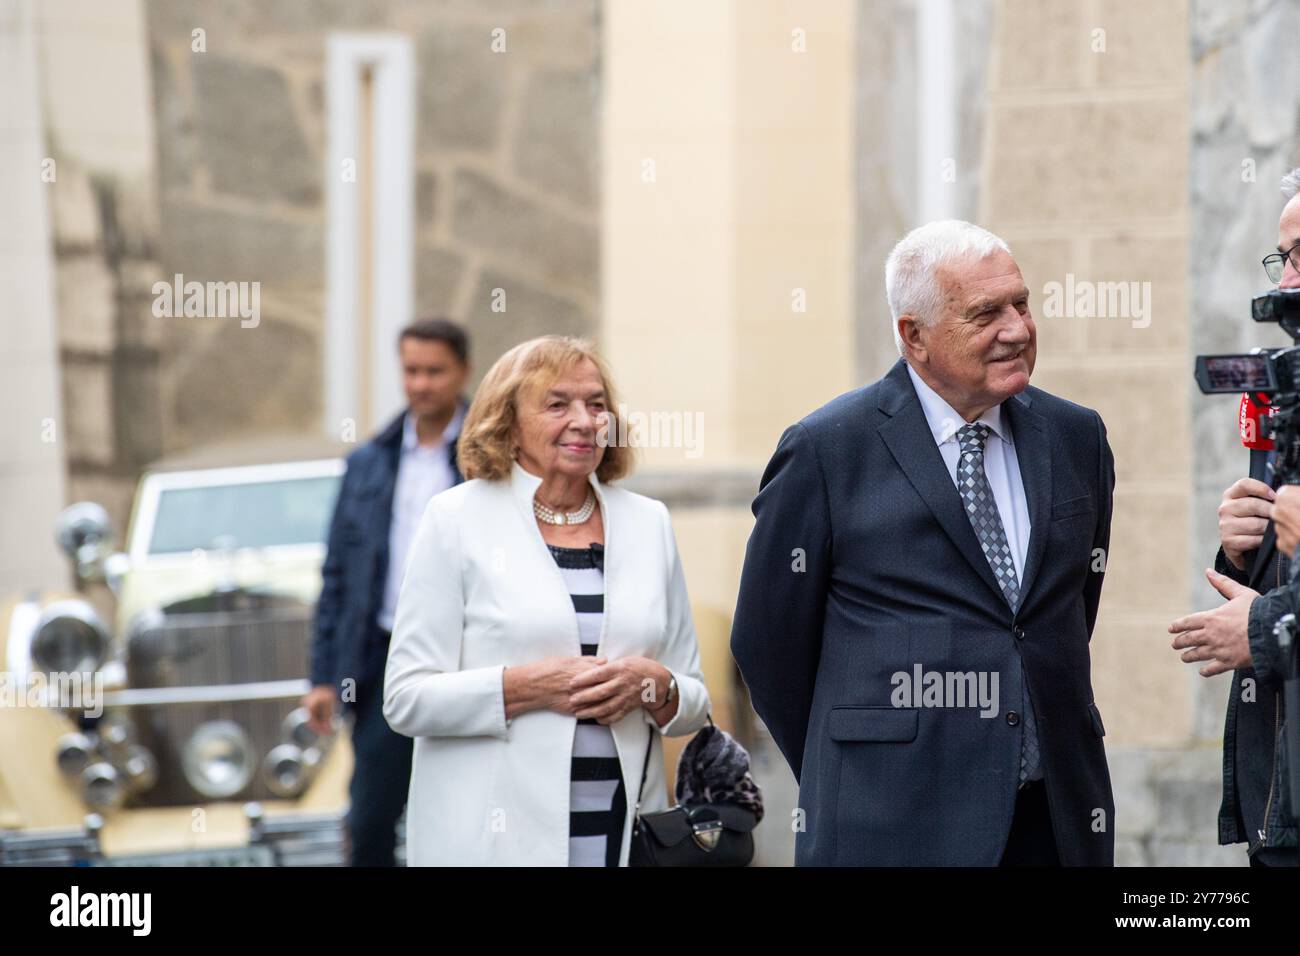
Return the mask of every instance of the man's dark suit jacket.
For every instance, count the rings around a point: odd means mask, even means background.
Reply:
[[[382,673],[387,648],[374,642],[375,622],[387,577],[393,497],[400,458],[405,411],[394,418],[376,437],[349,454],[330,529],[327,554],[322,569],[322,587],[316,611],[314,638],[311,651],[311,685],[333,684],[337,690],[346,677],[359,682],[364,677]],[[455,484],[463,480],[456,463],[456,441],[451,441],[449,451]]]
[[[881,380],[833,400],[784,432],[752,506],[757,520],[748,547],[730,644],[757,710],[799,780],[805,831],[796,833],[797,865],[997,865],[1006,844],[1016,803],[1022,723],[1010,715],[1022,709],[1022,674],[1027,676],[1038,721],[1046,786],[1061,862],[1066,865],[1113,865],[1114,804],[1102,738],[1105,732],[1090,684],[1089,642],[1098,607],[1109,537],[1114,471],[1104,426],[1097,413],[1031,387],[1002,405],[1017,451],[1032,526],[1018,612],[1013,614],[991,571],[934,439],[903,360]],[[895,673],[922,671],[992,673],[999,677],[998,712],[985,719],[976,707],[894,706]]]

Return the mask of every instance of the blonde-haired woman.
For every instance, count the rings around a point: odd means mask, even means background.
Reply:
[[[610,485],[629,471],[631,449],[604,441],[617,432],[610,409],[617,404],[606,365],[586,341],[546,335],[505,352],[484,378],[462,428],[457,459],[467,482],[433,498],[414,538],[398,602],[385,679],[384,715],[394,730],[416,739],[407,815],[407,856],[412,865],[626,865],[647,743],[653,748],[640,805],[644,813],[668,808],[660,737],[689,734],[704,725],[709,708],[682,569],[666,507],[662,503]]]

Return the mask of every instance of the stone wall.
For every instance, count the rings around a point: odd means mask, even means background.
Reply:
[[[751,735],[729,647],[729,629],[759,476],[784,428],[854,384],[854,251],[855,0],[792,4],[779,0],[658,0],[654,3],[605,3],[606,112],[603,134],[603,342],[629,409],[698,415],[701,442],[696,455],[677,445],[643,449],[633,487],[668,501],[700,635],[701,660],[719,725],[740,735],[752,753],[754,775],[764,790],[766,814],[756,834],[756,863],[787,866],[793,859],[792,815],[798,792],[785,761],[765,734]]]
[[[44,116],[41,158],[53,161],[54,180],[38,184],[45,194],[60,394],[41,415],[55,418],[58,459],[68,479],[21,537],[47,536],[59,503],[87,498],[104,503],[120,533],[127,522],[140,470],[165,452],[262,434],[318,431],[324,390],[322,349],[326,215],[323,182],[327,127],[323,70],[326,38],[336,30],[393,30],[413,37],[417,57],[416,314],[446,314],[470,326],[478,375],[509,345],[544,332],[595,333],[599,283],[598,222],[599,7],[596,0],[514,0],[485,11],[477,3],[361,2],[130,0],[109,8],[92,0],[53,0],[32,5],[38,83],[21,85]],[[241,328],[237,319],[154,316],[153,284],[179,273],[189,280],[262,282],[262,320],[254,330]],[[506,291],[507,312],[493,312],[489,304],[495,289]],[[506,51],[491,52],[492,30],[505,30]],[[25,277],[28,294],[43,295],[35,272]]]
[[[865,384],[882,376],[899,357],[892,335],[884,286],[884,262],[893,244],[919,223],[920,176],[931,176],[949,196],[949,215],[973,221],[978,216],[985,113],[985,96],[992,11],[991,0],[966,0],[952,4],[957,80],[951,107],[956,114],[956,147],[950,180],[941,167],[918,170],[919,117],[918,112],[917,0],[858,0],[856,5],[855,158],[856,267],[855,272],[855,363],[858,383]]]
[[[318,430],[321,416],[326,212],[322,182],[327,144],[324,79],[325,41],[332,31],[393,31],[413,37],[416,56],[416,314],[445,314],[469,325],[478,376],[508,346],[543,332],[592,333],[596,326],[599,265],[596,143],[599,108],[598,7],[596,0],[516,1],[484,7],[470,2],[425,3],[409,0],[343,2],[147,0],[161,192],[161,276],[183,273],[187,280],[261,280],[261,323],[250,330],[229,319],[172,319],[163,331],[163,437],[168,450],[257,433]],[[492,291],[506,292],[507,312],[491,311]],[[504,29],[505,52],[492,52],[493,30]],[[195,52],[195,30],[202,30],[203,52]],[[394,350],[388,341],[372,344],[377,350]]]
[[[157,187],[143,11],[138,0],[107,7],[92,0],[56,0],[38,5],[41,28],[40,92],[45,115],[47,156],[53,161],[57,178],[48,186],[62,405],[61,438],[67,475],[66,500],[94,499],[107,508],[121,541],[140,468],[160,454],[163,430],[159,375],[162,325],[151,313],[151,287],[157,276]],[[40,519],[49,535],[55,513],[43,513]]]
[[[1206,451],[1205,401],[1194,399],[1190,372],[1201,308],[1188,306],[1188,276],[1224,274],[1202,257],[1223,233],[1222,224],[1201,220],[1198,174],[1187,103],[1207,77],[1203,63],[1193,72],[1190,36],[1203,29],[1203,14],[1190,14],[1185,0],[1163,0],[1137,5],[1108,0],[1074,4],[1001,0],[995,36],[986,134],[984,220],[1012,244],[1034,298],[1039,350],[1035,384],[1102,412],[1115,458],[1117,479],[1105,591],[1091,648],[1093,685],[1108,731],[1106,742],[1116,799],[1117,863],[1133,865],[1244,863],[1241,851],[1217,846],[1222,705],[1226,677],[1207,683],[1170,651],[1166,624],[1195,606],[1215,604],[1200,573],[1214,551],[1189,530],[1204,524],[1204,495],[1193,489],[1194,452]],[[1097,307],[1085,315],[1048,313],[1048,283],[1123,282],[1145,294],[1146,316]],[[1233,408],[1219,407],[1222,437],[1231,438]],[[1199,701],[1216,696],[1217,718],[1205,721]],[[1226,194],[1215,203],[1240,203]]]

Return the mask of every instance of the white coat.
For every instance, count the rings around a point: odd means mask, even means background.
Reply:
[[[506,721],[502,679],[503,668],[553,656],[581,654],[576,614],[564,580],[537,527],[531,502],[541,480],[515,463],[509,481],[471,480],[432,497],[412,543],[398,600],[385,677],[383,714],[394,731],[415,738],[407,811],[407,858],[410,865],[567,865],[571,752],[577,718],[548,710],[531,711]],[[611,659],[640,655],[662,663],[676,678],[680,700],[676,715],[661,729],[643,707],[611,725],[628,797],[620,864],[626,863],[647,741],[654,740],[641,812],[667,809],[661,735],[687,735],[701,728],[710,709],[682,567],[666,507],[661,502],[599,482],[593,474],[589,479],[602,509],[605,532],[605,610],[598,654]]]

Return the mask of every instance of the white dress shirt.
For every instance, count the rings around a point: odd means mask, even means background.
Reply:
[[[460,433],[465,411],[459,405],[436,445],[421,445],[418,440],[415,418],[409,411],[405,416],[399,465],[395,483],[389,537],[389,558],[383,600],[375,622],[385,630],[392,631],[403,571],[412,540],[428,502],[435,495],[453,486],[455,478],[450,457],[450,443]]]
[[[996,405],[983,413],[976,421],[986,424],[992,431],[987,441],[984,454],[984,468],[1005,531],[1019,581],[1023,583],[1030,528],[1027,500],[1010,425],[1002,415],[1001,405]],[[951,478],[956,486],[960,447],[956,432],[966,421],[908,365],[908,370],[928,423]]]

